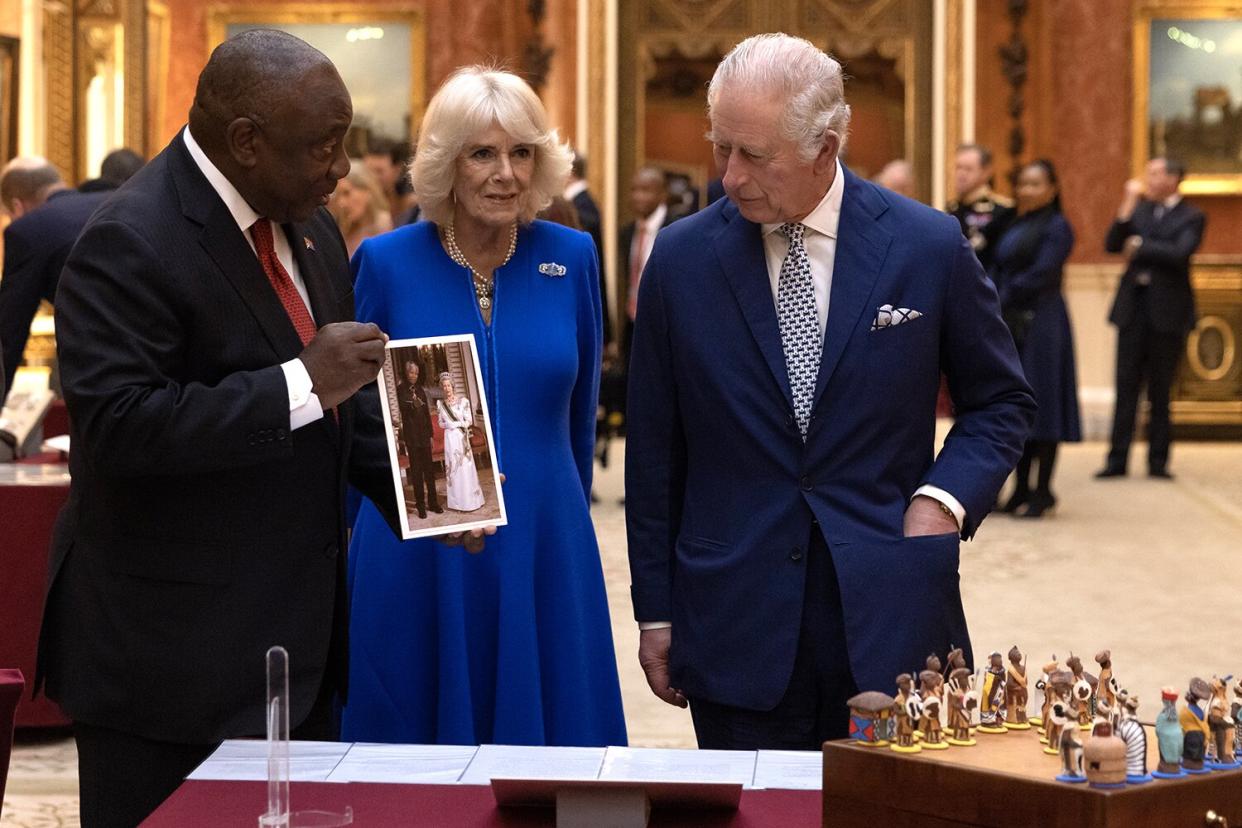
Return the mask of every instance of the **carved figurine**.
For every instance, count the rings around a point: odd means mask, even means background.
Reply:
[[[1100,671],[1097,680],[1097,698],[1105,699],[1112,707],[1115,703],[1115,694],[1117,687],[1113,676],[1110,651],[1106,649],[1101,651],[1095,655],[1094,659],[1100,666]]]
[[[1049,710],[1049,736],[1056,734],[1056,752],[1061,758],[1061,773],[1055,778],[1061,782],[1078,783],[1086,781],[1083,765],[1083,746],[1078,736],[1077,729],[1074,725],[1076,721],[1075,713],[1065,702],[1055,701]]]
[[[1163,706],[1156,719],[1155,726],[1159,756],[1158,768],[1152,772],[1153,776],[1161,779],[1176,778],[1185,774],[1181,767],[1181,762],[1184,746],[1184,736],[1176,706],[1178,694],[1173,687],[1163,687],[1161,694]]]
[[[1073,676],[1073,687],[1071,701],[1071,706],[1080,729],[1090,730],[1094,713],[1094,702],[1098,680],[1093,676],[1083,670],[1080,657],[1071,654],[1066,664]]]
[[[999,734],[1008,732],[1005,727],[1006,671],[1002,663],[1002,655],[995,650],[989,657],[989,663],[983,678],[980,705],[980,721],[978,729],[980,733]]]
[[[921,746],[926,749],[935,750],[947,749],[949,745],[943,739],[940,717],[941,709],[940,693],[942,678],[939,672],[928,669],[920,673],[920,687],[921,711],[919,719],[918,729],[922,736]]]
[[[1061,704],[1076,724],[1077,716],[1073,710],[1071,698],[1073,683],[1073,674],[1065,670],[1055,670],[1050,675],[1048,683],[1051,689],[1051,702],[1045,722],[1045,736],[1039,740],[1047,745],[1043,752],[1053,755],[1059,755],[1060,734],[1065,723],[1064,717],[1059,721],[1053,718],[1052,710],[1057,704]]]
[[[954,671],[967,667],[964,656],[964,652],[962,648],[951,647],[946,659],[946,664],[943,675],[947,683]]]
[[[1111,703],[1109,713],[1097,718],[1093,725],[1091,737],[1084,747],[1083,754],[1086,776],[1092,788],[1117,788],[1124,787],[1126,779],[1127,747],[1124,741],[1114,733],[1111,722]]]
[[[1014,730],[1025,730],[1030,728],[1026,710],[1028,701],[1027,680],[1025,659],[1015,644],[1008,653],[1009,665],[1007,669],[1005,688],[1005,709],[1004,727]]]
[[[942,664],[940,658],[934,653],[927,655],[925,669],[936,673],[940,676],[942,668]],[[922,680],[920,675],[920,677],[920,683]]]
[[[1234,744],[1235,758],[1242,759],[1242,674],[1236,680],[1232,688],[1234,696],[1234,700],[1231,706],[1231,715],[1235,723],[1235,740]]]
[[[1031,722],[1039,727],[1040,733],[1046,733],[1045,726],[1048,716],[1048,712],[1053,700],[1053,694],[1049,679],[1051,675],[1059,670],[1059,664],[1054,654],[1051,661],[1043,665],[1040,679],[1036,682],[1036,688],[1043,693],[1043,699],[1041,704],[1039,716],[1030,718]]]
[[[1190,686],[1185,696],[1185,707],[1179,712],[1179,723],[1183,732],[1183,749],[1182,766],[1185,771],[1192,774],[1198,774],[1210,772],[1204,766],[1207,742],[1210,732],[1203,703],[1211,697],[1211,687],[1201,678],[1196,677],[1191,680]]]
[[[964,666],[953,671],[946,686],[947,690],[948,724],[952,735],[946,740],[949,744],[957,746],[972,746],[977,744],[970,732],[971,711],[977,706],[977,700],[970,682],[970,673]]]
[[[1211,694],[1207,704],[1207,720],[1211,737],[1211,754],[1207,763],[1212,769],[1221,770],[1234,769],[1242,765],[1234,756],[1235,721],[1230,714],[1227,698],[1228,682],[1233,676],[1227,676],[1223,679],[1214,676],[1210,684]]]
[[[1145,729],[1137,718],[1138,698],[1123,691],[1117,692],[1117,701],[1121,708],[1119,725],[1115,731],[1126,745],[1126,770],[1125,781],[1130,784],[1142,784],[1152,781],[1152,777],[1148,771],[1147,760],[1147,739]]]
[[[921,749],[915,740],[916,724],[921,716],[921,704],[918,694],[914,689],[912,677],[906,672],[897,677],[898,692],[895,698],[893,712],[895,723],[895,742],[890,746],[892,750],[903,753],[918,753]]]

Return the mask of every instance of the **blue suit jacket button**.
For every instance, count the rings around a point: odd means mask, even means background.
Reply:
[[[796,562],[800,561],[803,557],[803,550],[799,547],[794,547],[789,555],[789,560]]]
[[[803,491],[811,491],[813,487],[810,478],[807,476],[802,476],[800,479],[800,486]]]

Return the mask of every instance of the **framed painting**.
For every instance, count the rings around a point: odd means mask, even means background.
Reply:
[[[1188,172],[1181,191],[1190,194],[1242,194],[1242,3],[1237,0],[1136,0],[1134,20],[1134,93],[1133,168],[1137,176],[1151,157],[1172,156],[1186,163]]]
[[[334,63],[350,93],[354,110],[354,122],[346,141],[350,156],[361,156],[372,136],[397,141],[413,141],[425,107],[425,22],[422,10],[367,3],[258,3],[231,2],[208,7],[208,48],[212,49],[229,36],[254,28],[280,29],[301,38],[324,53]]]

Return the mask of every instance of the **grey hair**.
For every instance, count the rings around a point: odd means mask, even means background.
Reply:
[[[718,66],[708,88],[708,117],[726,85],[740,84],[753,90],[780,93],[786,102],[781,125],[785,137],[798,143],[803,160],[809,162],[818,154],[828,131],[838,134],[843,149],[848,133],[851,111],[844,98],[843,71],[840,63],[805,39],[781,33],[769,33],[749,37],[734,47]]]
[[[452,193],[456,171],[456,159],[468,142],[496,122],[513,138],[533,146],[534,168],[530,188],[524,196],[519,212],[519,222],[529,223],[563,191],[572,163],[572,150],[560,140],[557,131],[549,127],[547,113],[538,97],[525,81],[511,73],[476,65],[459,69],[448,78],[433,97],[423,119],[411,169],[411,180],[424,214],[432,222],[443,224],[453,217]]]

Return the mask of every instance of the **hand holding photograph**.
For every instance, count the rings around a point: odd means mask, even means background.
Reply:
[[[474,337],[467,335],[389,341],[379,380],[386,432],[398,501],[406,505],[401,514],[403,539],[457,533],[489,526],[503,526],[507,521],[493,439]]]

